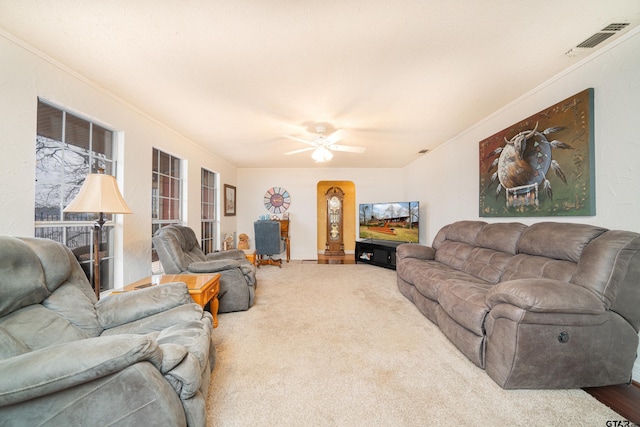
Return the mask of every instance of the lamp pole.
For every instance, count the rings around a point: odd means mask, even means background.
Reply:
[[[106,221],[104,213],[100,212],[98,218],[94,224],[93,254],[94,272],[94,289],[97,299],[100,299],[100,291],[101,283],[100,270],[101,272],[100,263],[100,259],[101,233],[104,225]]]

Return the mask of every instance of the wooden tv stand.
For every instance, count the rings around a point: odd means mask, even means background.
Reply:
[[[380,240],[366,239],[367,240],[356,241],[355,256],[355,262],[358,263],[358,262],[370,264],[395,270],[396,266],[396,247],[403,242],[397,242]]]

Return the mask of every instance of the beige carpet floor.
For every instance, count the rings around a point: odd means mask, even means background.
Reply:
[[[213,332],[218,355],[207,402],[208,426],[215,426],[573,426],[606,426],[608,420],[622,420],[620,416],[581,390],[503,390],[483,371],[470,362],[397,290],[395,271],[367,265],[319,265],[292,263],[282,267],[264,266],[259,269],[255,306],[245,312],[219,314],[219,327]]]

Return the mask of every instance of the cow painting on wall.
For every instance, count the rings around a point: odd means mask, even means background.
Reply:
[[[586,216],[595,215],[595,182],[593,155],[594,148],[593,133],[593,89],[589,88],[560,102],[480,142],[479,151],[480,170],[479,215],[485,217],[575,216]]]

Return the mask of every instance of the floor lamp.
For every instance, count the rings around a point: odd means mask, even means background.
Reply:
[[[64,212],[87,213],[98,213],[98,218],[94,225],[93,251],[94,273],[94,290],[97,298],[100,299],[100,247],[101,233],[103,226],[106,221],[105,214],[128,214],[132,213],[123,198],[119,190],[114,176],[100,173],[87,175],[85,181],[74,200],[64,209]]]

